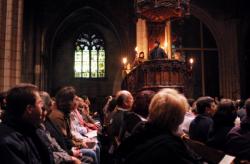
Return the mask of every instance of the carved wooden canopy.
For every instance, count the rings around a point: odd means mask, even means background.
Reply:
[[[143,17],[148,20],[154,22],[162,22],[172,17],[181,17],[185,15],[189,15],[189,6],[190,0],[136,0],[136,10],[137,14],[141,17]]]

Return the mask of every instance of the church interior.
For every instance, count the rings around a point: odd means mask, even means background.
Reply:
[[[81,94],[85,94],[92,98],[99,98],[112,95],[121,88],[123,66],[122,59],[126,57],[131,68],[137,52],[144,51],[146,57],[151,49],[155,39],[159,39],[161,46],[168,43],[169,59],[174,59],[174,52],[181,52],[183,60],[187,61],[192,57],[194,61],[191,75],[189,79],[188,96],[196,98],[202,95],[209,95],[215,97],[226,97],[236,99],[249,97],[250,93],[248,72],[249,68],[248,42],[249,34],[249,12],[244,1],[227,0],[206,2],[199,0],[191,0],[185,15],[181,16],[175,16],[161,10],[157,12],[146,13],[148,17],[139,14],[134,1],[123,0],[119,1],[113,0],[100,1],[96,0],[87,0],[53,1],[45,0],[41,1],[25,0],[1,0],[1,24],[0,28],[1,40],[0,44],[1,58],[0,90],[3,91],[20,82],[28,82],[36,84],[41,88],[52,93],[58,88],[64,85],[73,85]],[[74,57],[78,44],[84,41],[85,34],[95,36],[103,41],[95,44],[101,44],[104,56],[102,64],[103,74],[91,76],[78,76],[76,72],[77,66],[81,71],[81,65],[75,66],[76,62]],[[171,23],[171,28],[166,27],[166,22]],[[164,41],[168,37],[169,43]],[[83,51],[85,47],[80,47]]]
[[[158,91],[164,88],[175,88],[189,98],[197,99],[202,96],[210,96],[216,99],[228,98],[234,100],[240,99],[245,100],[250,97],[250,41],[250,12],[247,1],[241,0],[116,0],[0,0],[0,92],[4,92],[19,83],[31,83],[48,92],[53,97],[62,86],[73,86],[79,95],[87,95],[91,102],[91,110],[99,112],[105,104],[108,96],[114,96],[119,90],[129,90],[133,95],[144,90]],[[161,59],[151,59],[151,53],[156,42],[166,56]],[[142,52],[143,54],[142,61],[138,61]]]

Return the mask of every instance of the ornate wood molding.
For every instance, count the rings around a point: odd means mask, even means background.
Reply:
[[[136,13],[141,17],[145,18],[150,21],[155,22],[163,22],[168,19],[172,17],[182,17],[190,14],[189,12],[190,4],[190,0],[136,0],[135,5],[136,9]]]
[[[135,93],[142,90],[148,89],[156,91],[163,88],[174,88],[182,92],[184,91],[184,87],[186,76],[187,70],[187,66],[185,62],[174,60],[170,60],[161,59],[157,60],[152,60],[146,61],[143,63],[132,69],[125,77],[122,82],[122,87],[120,88],[128,90],[133,93]]]

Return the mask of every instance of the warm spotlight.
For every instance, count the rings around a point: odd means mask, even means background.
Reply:
[[[125,66],[127,63],[127,58],[125,57],[123,57],[122,62]]]
[[[190,57],[189,62],[191,65],[194,63],[194,59],[192,58],[191,59]]]

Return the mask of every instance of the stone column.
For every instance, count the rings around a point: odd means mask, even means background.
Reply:
[[[226,20],[216,19],[210,16],[207,12],[195,5],[191,5],[191,14],[200,19],[209,29],[213,35],[217,44],[219,56],[218,55],[219,65],[219,79],[220,95],[226,98],[234,98],[232,99],[240,98],[241,93],[240,92],[240,73],[239,69],[238,50],[238,39],[237,24],[240,24],[235,20]]]
[[[4,65],[5,57],[4,59],[5,42],[5,38],[6,22],[6,12],[7,0],[1,0],[0,3],[0,91],[4,90],[3,89],[4,75]]]
[[[148,57],[148,42],[147,33],[146,20],[142,19],[143,18],[138,18],[138,20],[136,24],[136,44],[138,53],[142,51],[144,52],[146,60]]]
[[[168,59],[171,59],[172,57],[172,46],[171,31],[171,23],[169,19],[167,22],[166,20],[165,33],[165,39],[164,48],[168,56]]]
[[[237,24],[238,24],[236,20],[228,20],[226,21],[222,21],[218,23],[218,28],[221,33],[222,33],[221,42],[219,49],[220,54],[219,57],[219,68],[220,90],[220,94],[223,96],[227,98],[231,98],[235,99],[240,98],[240,74],[239,70],[238,49],[238,44],[237,39],[238,41]]]
[[[1,10],[0,11],[0,18],[1,22],[0,27],[1,34],[0,51],[1,51],[0,56],[1,54],[0,63],[1,65],[0,70],[1,74],[0,75],[0,90],[6,90],[13,86],[14,85],[20,82],[21,77],[21,65],[22,43],[22,38],[23,16],[23,0],[1,0],[0,3]]]

